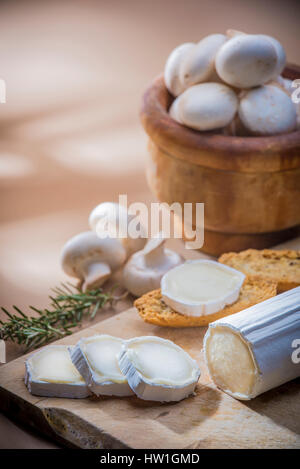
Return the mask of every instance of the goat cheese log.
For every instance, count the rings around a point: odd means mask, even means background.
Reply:
[[[241,400],[249,400],[271,389],[300,376],[300,362],[296,348],[300,346],[300,286],[237,313],[218,320],[210,324],[209,328],[204,338],[204,348],[205,356],[210,375],[216,385],[231,396]]]
[[[90,395],[90,392],[82,377],[73,364],[70,358],[67,345],[50,345],[34,353],[25,361],[25,383],[30,393],[34,395],[49,397],[66,398],[84,398]]]

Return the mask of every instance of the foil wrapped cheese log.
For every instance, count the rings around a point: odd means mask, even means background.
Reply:
[[[248,400],[282,384],[300,376],[300,361],[294,358],[295,346],[299,346],[300,332],[300,286],[232,315],[211,323],[204,338],[204,348],[206,360],[210,375],[215,384],[224,391],[237,399]]]

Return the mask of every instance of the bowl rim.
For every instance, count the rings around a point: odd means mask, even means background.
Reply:
[[[250,136],[244,137],[223,135],[210,132],[202,132],[191,129],[176,122],[168,115],[168,110],[173,98],[165,86],[162,74],[153,81],[144,94],[140,114],[141,120],[146,132],[157,147],[167,155],[198,165],[209,167],[221,170],[231,170],[245,172],[273,172],[300,168],[300,129],[289,133],[272,136]],[[300,77],[300,66],[288,64],[282,75],[286,78],[295,79]]]

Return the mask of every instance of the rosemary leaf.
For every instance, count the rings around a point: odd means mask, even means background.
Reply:
[[[80,325],[84,317],[89,317],[93,319],[99,311],[106,305],[120,300],[124,296],[116,297],[113,294],[114,288],[109,292],[105,292],[100,288],[85,292],[80,291],[77,287],[70,284],[61,284],[61,286],[53,288],[51,296],[49,296],[50,306],[44,309],[39,309],[33,306],[28,307],[38,314],[38,318],[29,316],[16,306],[12,307],[17,314],[11,314],[9,311],[2,307],[3,312],[7,315],[8,319],[7,321],[0,320],[0,337],[4,340],[10,340],[24,345],[29,349],[35,348],[67,335],[72,334],[74,328]]]

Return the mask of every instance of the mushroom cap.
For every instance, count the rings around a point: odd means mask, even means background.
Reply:
[[[138,250],[142,249],[144,247],[146,240],[142,227],[143,236],[136,238],[130,238],[128,235],[128,226],[131,220],[135,219],[135,215],[129,214],[125,207],[117,203],[111,202],[103,202],[94,208],[91,212],[89,218],[89,224],[92,230],[102,237],[103,231],[108,232],[108,235],[119,240],[127,252],[127,257]]]
[[[280,89],[285,92],[289,97],[291,93],[289,92],[288,85],[284,82],[285,78],[284,80],[281,76],[279,76],[267,82],[265,85],[269,85],[274,86]],[[289,79],[288,81],[290,81]]]
[[[98,223],[102,221],[104,225],[116,222],[116,227],[118,230],[120,226],[125,225],[127,228],[127,224],[130,217],[126,209],[121,205],[117,203],[111,202],[103,202],[95,207],[91,212],[89,216],[89,224],[92,230],[96,232]],[[109,229],[108,225],[105,229]]]
[[[228,40],[225,44],[221,46],[216,55],[215,65],[218,74],[225,83],[240,88],[248,88],[261,85],[270,80],[275,76],[278,65],[278,58],[276,49],[272,41],[262,35],[252,35],[242,34],[235,36]]]
[[[224,127],[230,123],[236,113],[238,106],[238,99],[234,91],[226,85],[218,83],[203,83],[188,88],[179,98],[178,111],[180,120],[187,126],[195,129],[203,131],[216,129]]]
[[[293,86],[293,80],[289,80],[291,79],[281,77],[282,79],[282,83],[285,90],[291,95],[294,89]]]
[[[259,135],[274,135],[289,132],[295,130],[297,118],[295,107],[290,97],[282,90],[278,86],[265,85],[248,91],[244,94],[240,101],[238,113],[241,120],[244,125],[252,134]]]
[[[277,55],[277,65],[273,78],[281,74],[286,64],[286,54],[284,49],[281,43],[275,38],[271,36],[262,34],[257,35],[270,41],[274,47],[276,51]]]
[[[183,85],[186,88],[192,85],[206,81],[208,81],[215,69],[214,66],[214,62],[216,54],[220,47],[227,41],[227,37],[222,34],[212,34],[204,38],[186,53],[181,63],[179,73],[180,81]]]
[[[93,231],[87,231],[76,235],[69,240],[67,242],[63,248],[61,256],[62,269],[69,275],[81,279],[84,277],[83,272],[83,268],[89,263],[103,262],[108,264],[113,271],[119,268],[126,260],[126,251],[119,240],[107,237],[105,238],[99,238]]]
[[[178,108],[179,102],[179,98],[176,98],[171,105],[169,109],[169,114],[173,120],[174,120],[179,123],[182,123],[179,114],[179,106]]]
[[[179,75],[179,68],[182,60],[186,53],[196,45],[193,43],[183,43],[174,49],[169,56],[166,62],[164,70],[164,76],[165,84],[170,93],[175,97],[182,93],[185,89],[184,85],[180,82]]]

